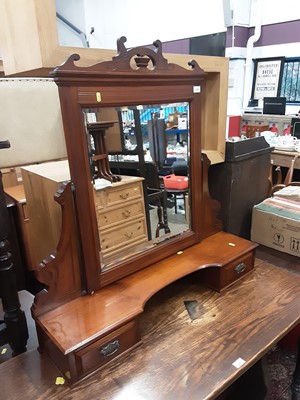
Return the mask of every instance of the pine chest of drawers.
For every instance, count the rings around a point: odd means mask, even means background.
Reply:
[[[122,251],[130,249],[139,244],[148,240],[148,239],[143,190],[143,178],[138,177],[122,176],[122,180],[108,187],[94,191],[94,195],[101,250],[103,257],[115,255]]]

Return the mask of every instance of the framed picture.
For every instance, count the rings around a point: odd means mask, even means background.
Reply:
[[[279,97],[280,93],[283,71],[285,57],[278,57],[272,58],[258,59],[254,60],[254,67],[253,82],[252,89],[251,98],[255,100],[263,99],[265,97]]]

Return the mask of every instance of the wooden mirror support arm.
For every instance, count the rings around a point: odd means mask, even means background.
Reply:
[[[62,226],[60,239],[56,251],[41,262],[35,274],[37,280],[46,287],[35,296],[32,312],[33,316],[35,317],[70,301],[75,298],[81,296],[82,292],[81,284],[80,263],[77,228],[75,217],[71,182],[64,182],[55,195],[55,201],[60,205],[62,212]]]

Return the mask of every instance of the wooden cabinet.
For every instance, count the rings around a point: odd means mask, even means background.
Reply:
[[[94,192],[94,196],[101,250],[104,258],[108,256],[115,255],[121,251],[128,250],[140,243],[147,241],[148,237],[144,201],[143,188],[142,184],[143,178],[126,176],[122,176],[122,181],[114,183],[110,186]]]
[[[29,247],[31,255],[32,269],[36,269],[37,265],[46,257],[50,255],[56,248],[59,240],[61,229],[61,211],[59,206],[54,200],[54,195],[64,181],[70,180],[70,176],[67,160],[62,161],[52,162],[22,167],[21,170],[27,206],[27,216],[30,221],[28,232],[29,240]]]

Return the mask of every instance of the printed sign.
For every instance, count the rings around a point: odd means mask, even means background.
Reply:
[[[283,59],[266,59],[264,60],[256,60],[254,75],[254,86],[252,96],[253,99],[262,99],[265,97],[278,97],[279,86],[281,83],[281,79],[283,63]]]

